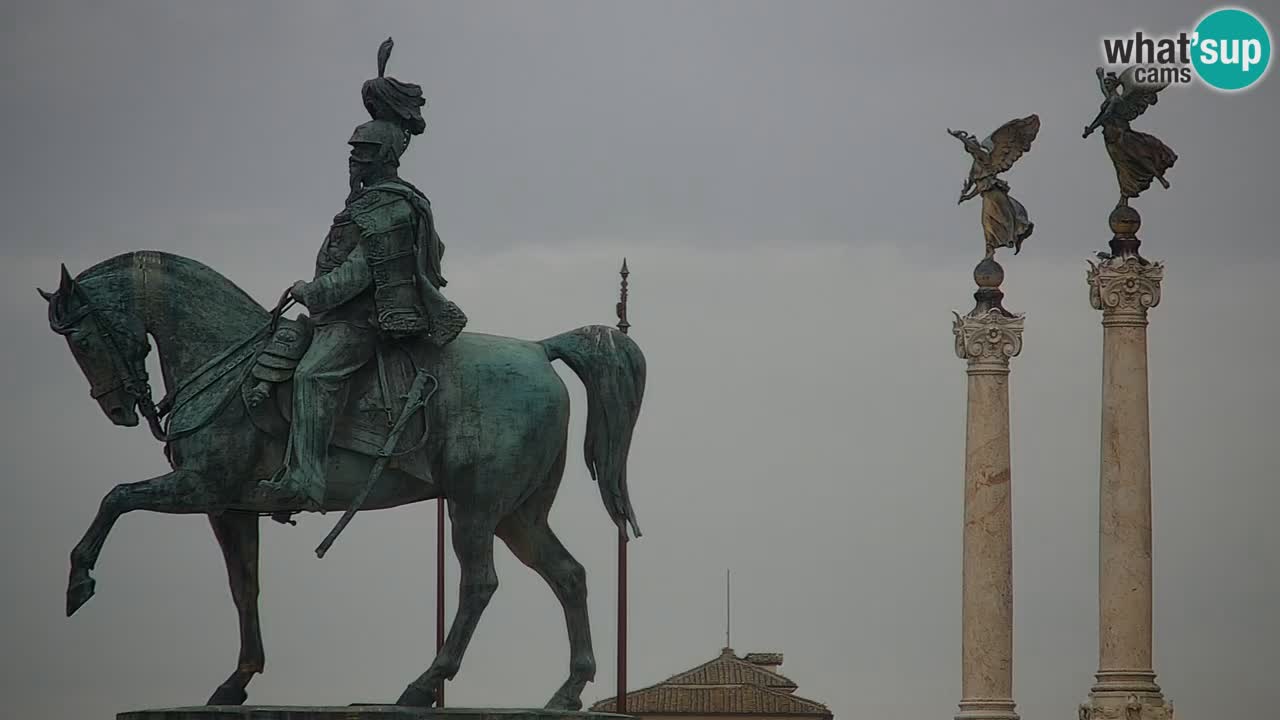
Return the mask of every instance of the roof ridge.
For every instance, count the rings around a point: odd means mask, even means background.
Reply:
[[[736,658],[731,648],[724,648],[719,656],[688,669],[669,676],[663,681],[656,684],[666,684],[678,677],[691,674],[696,671],[703,669],[721,660],[727,656]]]
[[[668,677],[664,684],[680,684],[679,679],[693,676],[719,663],[726,664],[731,664],[739,668],[745,675],[754,676],[762,681],[756,684],[764,686],[795,688],[799,686],[792,680],[781,673],[744,660],[726,648],[725,652],[713,659],[695,667]]]

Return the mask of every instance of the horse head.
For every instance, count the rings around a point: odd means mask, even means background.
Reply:
[[[140,402],[151,402],[145,362],[149,347],[145,327],[140,319],[110,305],[105,305],[91,297],[81,283],[74,279],[63,264],[58,291],[52,293],[38,290],[47,303],[49,324],[52,331],[66,338],[68,346],[90,386],[91,395],[115,425],[133,427],[139,424],[138,408]]]

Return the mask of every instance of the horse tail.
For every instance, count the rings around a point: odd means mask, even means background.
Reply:
[[[588,410],[584,448],[585,460],[589,473],[598,486],[606,509],[622,536],[626,539],[628,523],[636,538],[641,536],[629,496],[626,474],[626,464],[634,428],[639,414],[646,380],[646,361],[638,345],[625,334],[611,327],[597,325],[579,328],[541,341],[549,360],[561,360],[572,369],[587,390]]]

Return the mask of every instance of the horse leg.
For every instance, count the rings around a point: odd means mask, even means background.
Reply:
[[[95,582],[90,574],[96,563],[108,534],[118,518],[125,513],[139,508],[171,513],[186,513],[207,512],[214,509],[216,499],[204,479],[195,472],[180,469],[148,480],[118,485],[106,494],[92,523],[81,540],[70,553],[71,566],[67,595],[66,614],[70,616],[92,597],[95,591]]]
[[[442,682],[454,677],[482,614],[497,588],[498,583],[493,559],[494,523],[491,513],[468,511],[452,513],[453,526],[452,541],[459,563],[461,577],[458,608],[443,646],[427,670],[408,686],[397,701],[397,705],[429,707],[436,702],[436,690]]]
[[[206,705],[241,705],[247,698],[246,688],[254,674],[263,672],[265,660],[259,621],[258,604],[259,585],[258,581],[259,521],[255,513],[227,512],[210,515],[210,523],[224,555],[231,593],[237,607],[240,632],[240,648],[237,668],[209,699]]]
[[[570,650],[570,676],[546,704],[545,709],[575,711],[582,708],[581,696],[586,684],[594,679],[596,667],[592,646],[588,613],[585,569],[563,546],[547,523],[545,513],[533,510],[527,506],[502,521],[497,530],[498,534],[517,557],[546,581],[562,605],[566,621]]]

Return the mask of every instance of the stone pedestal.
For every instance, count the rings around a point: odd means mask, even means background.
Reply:
[[[962,595],[962,695],[957,720],[1018,720],[1012,693],[1013,630],[1011,484],[1008,377],[1010,359],[1021,353],[1023,318],[1003,309],[999,287],[1004,271],[989,257],[975,271],[977,305],[967,316],[956,315],[953,331],[957,356],[968,361]]]
[[[1165,702],[1152,667],[1152,530],[1146,315],[1160,300],[1163,266],[1140,257],[1136,235],[1140,220],[1136,211],[1124,205],[1112,212],[1112,256],[1090,266],[1087,275],[1092,307],[1103,312],[1103,351],[1099,526],[1099,666],[1089,703],[1080,706],[1080,720],[1170,720],[1173,708]]]
[[[197,706],[143,710],[119,713],[116,720],[637,720],[633,716],[593,712],[569,712],[538,709],[502,708],[413,708],[390,705],[350,705],[342,706]]]

